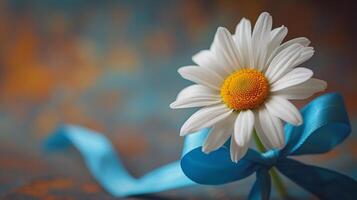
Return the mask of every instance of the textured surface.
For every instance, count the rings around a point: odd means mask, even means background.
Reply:
[[[339,91],[344,95],[352,122],[353,133],[349,139],[334,151],[322,156],[303,158],[308,162],[334,169],[357,178],[357,135],[354,129],[357,124],[356,61],[355,56],[356,38],[355,14],[353,2],[341,1],[330,3],[323,1],[195,1],[100,1],[70,0],[27,1],[0,1],[0,192],[0,199],[112,199],[93,180],[75,150],[57,154],[45,154],[41,148],[41,142],[58,124],[65,123],[79,124],[99,131],[111,138],[127,166],[136,175],[140,175],[155,167],[178,159],[183,139],[178,136],[179,128],[193,110],[171,111],[168,106],[174,99],[178,91],[190,83],[180,78],[176,71],[181,66],[191,64],[191,56],[200,50],[208,48],[218,26],[225,26],[232,32],[241,18],[246,17],[254,21],[262,10],[273,14],[274,28],[283,24],[289,28],[288,38],[306,36],[311,40],[316,52],[315,56],[304,65],[314,70],[315,76],[328,81],[328,91]],[[241,182],[218,187],[196,187],[162,193],[144,198],[159,199],[238,199],[247,195],[253,179],[251,177]],[[287,180],[292,196],[303,198],[308,194]]]

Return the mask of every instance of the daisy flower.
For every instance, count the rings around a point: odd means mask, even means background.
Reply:
[[[243,18],[238,25],[233,35],[225,28],[219,27],[209,50],[202,50],[191,58],[197,65],[181,67],[178,72],[183,78],[196,83],[185,88],[178,94],[177,99],[169,106],[174,109],[182,108],[201,107],[198,111],[193,114],[182,126],[180,133],[181,137],[204,128],[210,128],[210,132],[204,143],[202,150],[207,153],[216,150],[221,146],[231,137],[230,153],[232,161],[236,162],[246,154],[254,128],[264,146],[268,149],[276,148],[281,149],[285,144],[283,121],[297,126],[302,124],[303,120],[299,110],[288,100],[299,99],[305,99],[317,92],[323,91],[326,87],[326,82],[312,77],[313,73],[310,69],[298,66],[310,58],[314,53],[313,47],[309,47],[310,41],[304,37],[296,38],[282,43],[288,31],[286,27],[282,26],[272,30],[272,18],[269,13],[264,12],[259,17],[253,29],[249,20]]]

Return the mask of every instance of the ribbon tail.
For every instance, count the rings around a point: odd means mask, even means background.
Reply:
[[[300,186],[315,195],[320,199],[333,200],[339,199],[340,200],[355,200],[357,197],[357,182],[353,179],[345,175],[338,173],[338,172],[315,166],[309,165],[304,164],[295,160],[289,159],[286,158],[280,161],[276,166],[282,174],[283,174]]]
[[[269,200],[270,196],[271,186],[271,178],[269,173],[267,169],[262,168],[262,169],[257,170],[256,175],[256,180],[250,192],[248,199],[251,200]]]
[[[138,179],[131,176],[127,171],[120,160],[109,140],[101,134],[81,127],[68,125],[59,128],[54,134],[49,137],[45,143],[45,148],[48,150],[59,150],[71,145],[73,145],[82,155],[86,165],[93,176],[100,183],[103,188],[113,195],[119,197],[144,194],[158,192],[196,184],[185,176],[181,169],[179,160],[161,167],[153,171]]]

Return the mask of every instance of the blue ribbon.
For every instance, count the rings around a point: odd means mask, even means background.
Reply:
[[[85,162],[93,176],[111,194],[118,197],[157,192],[196,184],[218,185],[240,180],[256,173],[256,180],[249,195],[249,200],[262,199],[269,199],[271,187],[271,179],[269,173],[270,168],[275,167],[284,175],[302,187],[321,199],[357,199],[357,182],[353,179],[340,173],[319,167],[304,164],[288,157],[309,154],[318,154],[327,152],[343,141],[349,134],[351,130],[348,118],[341,95],[333,93],[324,95],[314,100],[301,110],[304,120],[304,124],[296,127],[286,123],[285,128],[287,145],[281,150],[274,149],[261,154],[250,148],[246,155],[237,163],[233,163],[230,158],[229,142],[217,150],[208,154],[201,152],[201,146],[210,130],[204,129],[194,134],[188,135],[185,139],[181,160],[161,167],[149,173],[138,179],[132,177],[123,166],[119,158],[116,154],[111,144],[103,135],[81,127],[68,125],[60,127],[45,143],[47,148],[51,150],[61,149],[71,144],[77,148],[84,158]]]

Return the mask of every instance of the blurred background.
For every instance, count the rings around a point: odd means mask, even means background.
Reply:
[[[178,76],[177,70],[180,66],[192,64],[191,56],[200,50],[209,48],[217,27],[224,26],[233,32],[240,19],[247,16],[253,23],[263,10],[272,13],[274,27],[285,25],[289,30],[287,39],[302,36],[309,37],[317,53],[304,66],[314,69],[315,77],[328,81],[328,91],[337,91],[343,94],[351,120],[353,132],[347,141],[328,154],[301,158],[307,162],[337,170],[357,179],[357,134],[354,129],[357,125],[357,100],[356,17],[353,1],[227,1],[198,1],[194,0],[180,1],[132,1],[54,0],[10,1],[2,0],[0,4],[0,199],[114,199],[100,188],[89,174],[77,152],[72,150],[63,153],[47,154],[41,148],[42,141],[60,124],[67,123],[81,125],[103,133],[111,139],[127,166],[134,175],[139,176],[154,168],[179,158],[183,138],[179,137],[179,128],[194,109],[172,111],[169,106],[181,88],[191,84]],[[130,198],[164,199],[245,199],[254,177],[219,187],[199,186],[152,195]],[[291,196],[300,199],[312,198],[309,194],[285,178]],[[273,189],[273,200],[277,194]],[[297,103],[302,106],[308,101]]]

